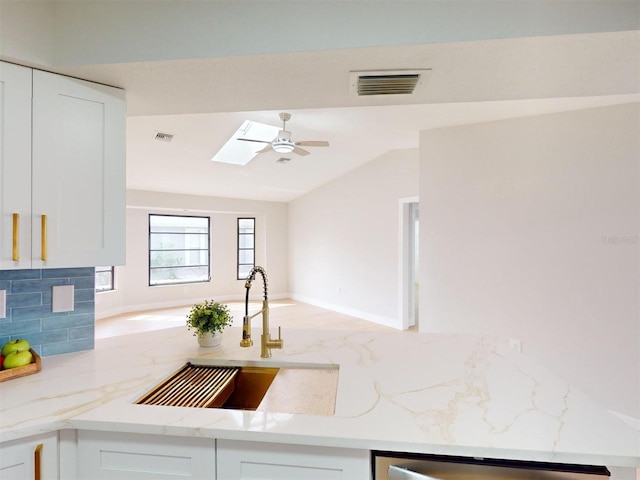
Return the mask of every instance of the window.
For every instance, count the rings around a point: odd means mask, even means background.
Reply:
[[[210,281],[210,217],[180,216],[149,214],[149,286],[202,282]]]
[[[114,290],[114,266],[101,266],[99,267],[95,267],[95,291],[98,292],[109,291]]]
[[[237,221],[238,243],[238,256],[237,277],[239,280],[246,279],[252,269],[255,265],[255,218],[238,218]]]

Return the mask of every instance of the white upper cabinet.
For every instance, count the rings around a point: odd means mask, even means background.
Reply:
[[[0,269],[18,269],[31,268],[31,113],[32,73],[31,69],[0,62],[0,212],[2,216],[0,220]]]
[[[2,107],[3,131],[6,135],[7,128],[15,129],[13,117],[25,122],[23,117],[29,115],[28,146],[24,141],[9,150],[3,146],[2,166],[16,170],[15,179],[6,179],[2,174],[2,236],[0,268],[37,268],[123,265],[125,260],[125,138],[126,107],[124,91],[90,82],[2,63],[2,75],[7,93]],[[20,106],[13,96],[13,73],[15,69],[25,70],[32,79],[32,94],[28,105]],[[30,238],[30,244],[20,248],[19,260],[14,260],[13,237],[13,207],[25,192],[31,200],[31,205],[19,211],[19,239]],[[25,173],[30,162],[29,185],[23,187]],[[7,183],[21,181],[20,189]]]
[[[34,267],[63,267],[124,264],[125,212],[125,133],[126,111],[123,90],[39,71],[33,71],[33,127],[32,222]],[[46,228],[42,225],[42,215],[47,217]],[[46,250],[46,260],[42,259],[42,250]]]

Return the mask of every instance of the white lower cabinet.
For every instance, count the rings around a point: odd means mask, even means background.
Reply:
[[[243,441],[224,440],[80,430],[77,434],[77,449],[75,455],[77,460],[76,479],[81,480],[91,479],[132,480],[192,479],[207,480],[337,480],[368,479],[370,475],[370,458],[368,450],[345,449]]]
[[[44,434],[25,438],[0,444],[0,479],[5,480],[59,480],[58,447],[57,431]]]
[[[195,479],[202,480],[365,480],[371,478],[371,463],[369,450],[244,441],[81,430],[62,430],[0,444],[0,480],[99,480],[103,479],[130,480]],[[611,480],[635,480],[640,471],[633,468],[611,468]]]
[[[77,478],[84,480],[90,479],[145,480],[181,479],[215,480],[215,440],[211,439],[123,433],[79,430],[77,438]]]
[[[216,441],[217,464],[217,480],[349,480],[370,478],[370,455],[368,450],[347,449],[258,442],[223,440]]]

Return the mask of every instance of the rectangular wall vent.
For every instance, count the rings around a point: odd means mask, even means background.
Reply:
[[[417,86],[421,84],[424,73],[431,69],[423,69],[421,70],[405,70],[391,71],[387,70],[371,71],[355,71],[351,72],[351,88],[353,93],[359,96],[386,95],[409,95],[413,94]]]
[[[164,133],[160,132],[156,132],[155,135],[155,140],[169,142],[173,139],[174,135],[172,134]]]
[[[412,94],[421,75],[415,74],[410,75],[385,75],[373,76],[367,75],[358,77],[358,95],[381,95],[404,94]]]

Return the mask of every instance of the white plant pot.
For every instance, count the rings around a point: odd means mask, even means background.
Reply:
[[[197,335],[198,342],[201,347],[212,347],[220,345],[222,338],[222,333],[220,332],[211,333],[207,332],[202,335]]]

